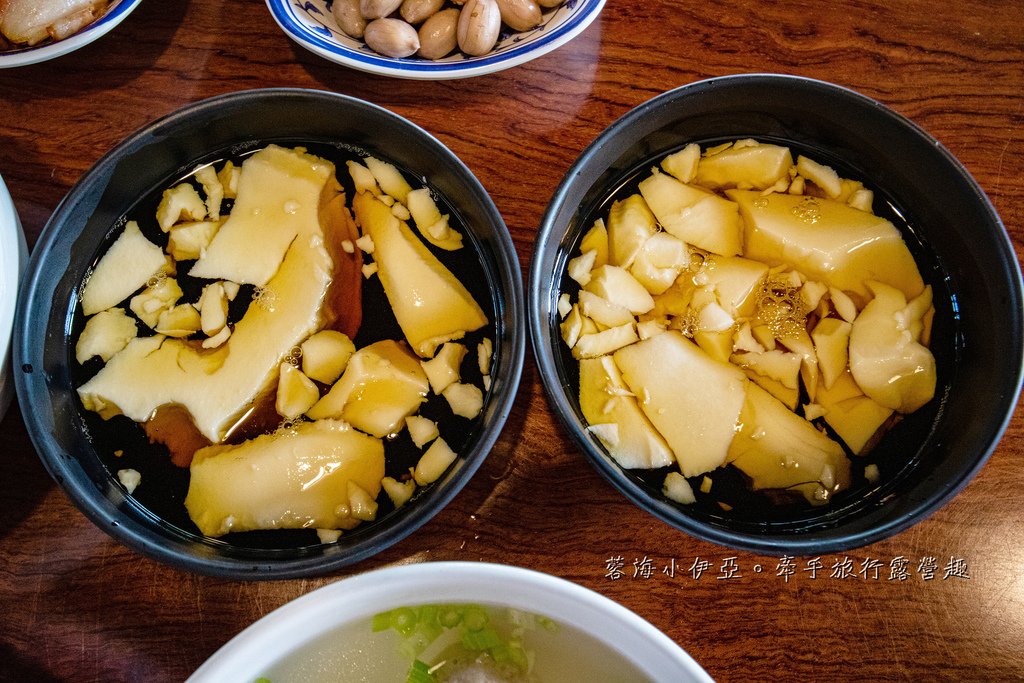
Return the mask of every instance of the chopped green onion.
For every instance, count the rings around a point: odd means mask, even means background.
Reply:
[[[484,628],[489,622],[489,616],[483,609],[475,605],[467,607],[463,614],[463,623],[469,631],[478,631]]]
[[[529,669],[529,662],[526,651],[522,644],[518,642],[511,642],[508,646],[510,660],[514,666],[525,674]]]
[[[486,627],[476,631],[465,631],[462,635],[462,644],[468,649],[472,651],[483,651],[493,648],[502,644],[501,639],[493,628]]]
[[[465,650],[480,653],[488,653],[495,663],[502,667],[514,667],[524,674],[532,669],[533,652],[527,652],[521,639],[524,632],[539,626],[550,632],[559,631],[559,625],[551,619],[511,610],[508,617],[512,625],[511,639],[507,641],[490,623],[490,613],[481,606],[474,604],[461,605],[444,604],[398,608],[372,616],[372,631],[377,632],[393,629],[405,638],[399,648],[402,656],[414,661],[405,683],[435,683],[436,679],[428,662],[439,658],[443,651],[460,641]],[[271,683],[269,679],[261,678],[254,683]]]
[[[490,649],[490,655],[496,664],[503,665],[511,661],[510,647],[506,644],[500,644]]]
[[[546,630],[553,633],[559,631],[559,626],[556,622],[549,618],[541,616],[537,616],[537,622]]]
[[[429,666],[425,663],[417,659],[414,662],[407,676],[406,683],[435,683],[435,677],[430,673]]]
[[[416,628],[417,632],[422,634],[426,639],[428,644],[433,641],[442,634],[444,630],[438,621],[438,607],[434,605],[426,605],[419,608],[418,613],[418,620]]]
[[[439,625],[448,628],[452,628],[458,625],[462,621],[463,617],[462,610],[453,606],[443,606],[439,611],[437,616]]]
[[[428,644],[434,641],[446,630],[436,622],[429,622],[420,621],[416,627],[417,634],[423,636]]]
[[[372,618],[372,631],[376,633],[388,630],[391,626],[391,611],[375,614]]]
[[[270,679],[265,677],[260,677],[255,680],[254,683],[272,683]]]
[[[390,621],[392,629],[393,628],[402,635],[407,637],[412,633],[415,628],[417,621],[417,616],[415,611],[407,607],[401,607],[392,611]]]

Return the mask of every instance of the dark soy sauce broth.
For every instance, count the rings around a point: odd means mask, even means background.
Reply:
[[[938,420],[953,378],[962,343],[956,297],[947,274],[935,254],[918,233],[907,213],[883,188],[873,183],[869,169],[854,169],[841,158],[825,150],[765,136],[752,136],[760,142],[787,146],[795,159],[799,153],[835,169],[841,177],[860,181],[874,193],[873,212],[893,223],[900,231],[917,264],[925,283],[932,286],[935,311],[930,346],[937,365],[937,383],[935,397],[921,409],[898,420],[871,451],[855,457],[821,417],[813,422],[844,448],[852,463],[850,488],[833,495],[827,505],[813,506],[797,493],[775,490],[752,491],[747,476],[731,464],[688,479],[697,500],[694,504],[679,507],[703,521],[727,523],[729,527],[758,531],[827,526],[847,512],[886,498],[907,474],[924,456],[923,447]],[[681,149],[689,142],[697,142],[703,149],[743,138],[737,137],[687,141],[647,159],[621,175],[591,206],[581,206],[575,235],[561,253],[556,278],[559,283],[558,294],[566,291],[575,302],[580,286],[567,273],[567,262],[579,253],[580,240],[598,217],[606,220],[612,203],[639,192],[638,185],[664,157]],[[579,422],[586,424],[579,407],[579,365],[561,338],[557,313],[552,321],[552,334],[560,351],[556,358],[561,376],[573,396]],[[675,466],[650,470],[619,468],[626,476],[655,499],[667,501],[662,494],[663,479]],[[865,478],[865,468],[872,464],[878,467],[879,477],[874,483]],[[700,487],[705,476],[713,481],[709,493],[701,493]],[[801,385],[800,407],[809,401],[806,392]]]
[[[149,514],[189,536],[203,538],[183,507],[189,483],[189,470],[173,465],[165,445],[151,443],[141,425],[121,415],[106,420],[80,406],[80,417],[99,458],[114,479],[119,469],[131,468],[141,473],[141,482],[130,497]],[[463,248],[449,253],[422,241],[469,291],[487,315],[489,324],[459,340],[468,351],[461,365],[461,381],[483,388],[477,357],[477,345],[486,337],[495,344],[493,359],[497,352],[497,314],[480,247],[465,226],[458,212],[440,193],[433,191],[440,213],[450,215],[449,225],[463,234]],[[383,339],[405,340],[379,279],[376,274],[362,281],[362,323],[353,341],[358,349]],[[477,436],[479,417],[471,421],[453,414],[445,398],[430,392],[418,413],[438,423],[439,433],[457,454],[464,452]],[[252,549],[294,549],[321,544],[314,529],[290,529],[233,533],[205,541]],[[187,172],[155,187],[126,211],[125,219],[137,221],[143,234],[155,244],[166,248],[167,235],[161,232],[154,215],[164,191],[181,182],[192,182],[204,197],[199,184]],[[349,160],[360,161],[367,154],[349,146],[298,140],[276,140],[272,143],[285,147],[304,147],[308,152],[333,162],[349,206],[355,191],[345,163]],[[385,475],[406,480],[421,455],[404,428],[394,438],[385,438]],[[80,366],[74,357],[74,345],[84,326],[85,318],[77,304],[68,344],[68,361],[74,387],[80,387],[105,365],[97,357]],[[194,261],[179,261],[176,278],[184,294],[179,302],[196,302],[204,285],[213,281],[187,276]],[[244,284],[229,308],[229,323],[240,321],[251,302],[256,288]],[[203,159],[191,168],[212,162],[218,171],[230,159],[237,167],[249,155],[266,146],[267,142],[239,154],[223,154]],[[377,522],[364,522],[353,531],[343,532],[342,538],[372,527],[395,509],[383,489],[378,497]],[[98,248],[95,259],[99,260],[122,230],[118,229]],[[423,178],[400,168],[413,189],[424,186]],[[137,321],[140,336],[154,333],[143,322]],[[233,201],[225,198],[220,212],[229,215]],[[134,318],[125,300],[120,306]],[[372,255],[364,255],[364,263],[372,262]],[[318,384],[322,395],[328,387]],[[414,498],[426,489],[418,488]],[[410,229],[418,232],[409,219]]]

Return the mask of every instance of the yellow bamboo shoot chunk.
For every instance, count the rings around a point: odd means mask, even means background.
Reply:
[[[634,395],[625,384],[617,367],[610,356],[580,360],[580,408],[590,427],[590,431],[598,437],[614,460],[626,468],[656,468],[671,465],[675,460],[674,454],[640,408]],[[594,429],[603,425],[615,425],[615,430]]]
[[[169,230],[167,251],[177,261],[198,259],[208,247],[222,225],[219,221],[200,221],[186,223],[173,226]]]
[[[422,486],[429,484],[439,479],[453,462],[457,459],[457,455],[450,447],[443,438],[437,437],[421,457],[414,470],[414,478],[416,483]]]
[[[861,454],[872,441],[893,414],[893,410],[880,405],[865,395],[858,395],[836,402],[829,400],[826,396],[821,405],[825,410],[824,418],[854,454]],[[848,372],[843,377],[850,377]]]
[[[446,387],[453,383],[461,381],[460,366],[468,350],[464,345],[452,342],[446,342],[435,357],[428,361],[419,361],[429,381],[432,391],[436,394],[440,395]]]
[[[449,216],[441,214],[428,188],[409,191],[406,198],[409,213],[422,237],[435,246],[448,251],[459,250],[463,245],[463,239],[462,234],[448,226]]]
[[[773,186],[779,179],[788,178],[788,172],[793,163],[791,152],[787,147],[769,144],[757,144],[742,146],[733,146],[719,153],[701,158],[697,167],[695,183],[714,189],[738,186],[763,190]]]
[[[608,262],[609,254],[609,236],[603,219],[598,218],[582,239],[580,245],[579,252],[582,253],[592,250],[596,253],[594,267],[604,265]]]
[[[380,440],[359,432],[343,422],[326,420],[302,424],[292,429],[262,436],[235,446],[211,446],[197,451],[190,467],[190,481],[185,503],[187,511],[202,533],[208,536],[220,536],[230,532],[266,529],[296,528],[351,529],[361,521],[352,516],[348,487],[352,482],[374,499],[379,492],[384,471],[384,448]]]
[[[411,479],[401,482],[391,477],[384,477],[382,481],[382,486],[397,510],[410,500],[415,492],[416,486],[415,480]]]
[[[417,448],[422,448],[428,443],[439,436],[439,431],[436,423],[428,418],[417,415],[411,415],[406,418],[406,426],[409,433],[410,437]]]
[[[79,337],[75,349],[76,359],[81,365],[94,356],[98,356],[105,362],[125,347],[133,339],[137,336],[137,326],[135,321],[120,308],[113,308],[99,313],[89,319]]]
[[[460,281],[429,251],[404,222],[395,217],[388,206],[368,193],[359,193],[352,201],[357,223],[364,234],[370,234],[375,246],[374,259],[378,266],[378,275],[396,318],[412,349],[421,357],[430,358],[439,345],[459,338],[487,324],[487,316]]]
[[[669,175],[655,171],[652,175],[640,182],[639,187],[642,196],[662,227],[671,234],[691,245],[721,255],[729,256],[741,253],[743,227],[736,204],[701,188],[680,182]]]
[[[756,384],[748,384],[745,400],[739,421],[740,427],[729,448],[728,461],[752,478],[754,489],[794,489],[800,491],[812,503],[823,504],[832,494],[850,486],[850,463],[839,445],[820,432],[809,422],[792,412],[779,401]]]
[[[217,232],[204,253],[190,270],[191,276],[210,279],[224,279],[243,284],[265,285],[274,276],[291,245],[306,231],[306,226],[318,222],[322,195],[334,179],[334,167],[331,163],[298,150],[271,145],[248,157],[242,165],[238,185],[238,195],[230,215]]]
[[[849,340],[850,369],[854,379],[867,396],[884,407],[903,413],[910,413],[920,408],[934,397],[937,379],[935,359],[929,350],[919,342],[923,329],[923,317],[931,304],[931,289],[927,289],[916,299],[908,303],[902,292],[895,288],[878,282],[869,282],[868,286],[875,295],[852,324]]]
[[[319,393],[312,381],[299,370],[289,363],[282,363],[280,367],[279,378],[276,400],[276,409],[279,415],[287,419],[293,419],[300,416],[319,400]]]
[[[763,196],[757,191],[728,190],[727,195],[738,203],[745,223],[745,256],[772,265],[785,264],[798,270],[810,279],[821,281],[843,291],[850,291],[869,299],[871,295],[865,283],[871,279],[899,288],[909,299],[920,294],[924,286],[917,266],[898,229],[886,219],[850,207],[839,202],[823,198],[778,194]]]
[[[623,348],[614,353],[614,359],[627,386],[637,398],[644,413],[664,438],[678,460],[682,474],[688,477],[713,470],[724,463],[729,445],[736,431],[737,421],[745,399],[745,388],[749,383],[742,370],[728,363],[713,359],[676,330],[666,332]]]
[[[155,328],[162,313],[174,306],[183,294],[175,279],[171,277],[163,277],[157,282],[151,285],[130,300],[129,307],[136,316],[151,328]]]
[[[166,266],[167,260],[162,250],[143,235],[135,221],[129,221],[121,234],[96,265],[82,289],[81,300],[84,315],[91,315],[116,305],[145,285],[150,278]]]
[[[323,330],[314,334],[301,344],[302,362],[302,369],[304,374],[311,379],[327,384],[335,382],[341,375],[355,350],[355,346],[349,337],[343,333],[335,330]]]
[[[167,232],[172,226],[180,221],[200,221],[207,217],[207,206],[195,188],[190,183],[182,183],[165,191],[156,211],[156,218],[162,231]]]
[[[345,420],[357,428],[378,437],[396,434],[404,425],[405,419],[418,411],[429,390],[428,379],[417,359],[405,348],[393,340],[382,340],[355,352],[350,359],[340,379],[306,414],[312,419],[337,418]]]
[[[442,393],[449,404],[454,414],[469,419],[473,419],[481,412],[483,404],[483,395],[481,389],[475,385],[456,382],[447,386]]]

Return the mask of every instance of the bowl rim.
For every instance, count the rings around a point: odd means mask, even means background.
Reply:
[[[78,32],[62,40],[0,53],[0,68],[10,68],[34,64],[53,59],[67,54],[93,42],[108,33],[120,23],[140,4],[142,0],[122,0],[107,10],[102,17]]]
[[[562,7],[568,7],[568,17],[551,31],[543,32],[547,24],[531,31],[542,33],[539,39],[524,42],[520,45],[498,53],[452,61],[436,61],[407,58],[392,58],[380,55],[369,50],[358,50],[328,38],[332,32],[325,27],[319,32],[306,26],[297,16],[295,5],[291,0],[265,0],[268,9],[279,27],[294,41],[311,52],[327,60],[362,71],[399,78],[421,80],[442,80],[466,78],[498,72],[533,60],[563,45],[578,35],[594,21],[602,9],[606,0],[569,0]],[[571,8],[568,3],[577,3]]]
[[[386,567],[341,579],[287,602],[242,630],[212,655],[187,679],[187,683],[203,683],[227,680],[252,680],[266,673],[266,669],[327,632],[358,619],[369,619],[373,614],[403,606],[443,603],[482,603],[512,607],[544,616],[581,630],[616,652],[657,680],[680,680],[684,672],[687,681],[712,683],[712,679],[683,648],[641,616],[600,593],[554,575],[519,567],[484,562],[440,561]]]
[[[977,199],[980,207],[998,229],[993,236],[1010,274],[1010,296],[1022,307],[1024,288],[1020,266],[1007,231],[990,200],[967,170],[945,146],[913,121],[876,100],[844,86],[808,77],[775,73],[751,73],[716,77],[693,82],[662,93],[638,105],[613,122],[585,149],[566,173],[553,194],[541,222],[530,264],[527,309],[532,350],[547,397],[564,428],[576,446],[605,479],[637,506],[664,522],[690,535],[728,547],[751,551],[804,555],[841,551],[863,546],[899,533],[927,517],[950,501],[980,470],[997,447],[1011,420],[1024,382],[1024,355],[1019,361],[1005,412],[991,430],[992,438],[983,452],[938,494],[926,497],[916,503],[909,512],[870,529],[827,539],[780,534],[773,535],[738,532],[696,520],[677,508],[654,497],[624,475],[618,465],[588,438],[572,415],[573,411],[549,349],[547,285],[541,257],[545,245],[558,242],[567,225],[561,231],[554,221],[575,179],[600,151],[610,138],[635,125],[650,113],[690,93],[704,93],[727,87],[742,87],[759,83],[781,83],[830,92],[851,103],[881,111],[937,151]],[[1016,339],[1024,338],[1024,321],[1017,319]]]
[[[27,430],[44,467],[82,513],[111,537],[142,554],[175,567],[204,574],[229,578],[279,579],[321,575],[375,555],[416,531],[447,505],[470,480],[497,441],[511,411],[525,361],[526,329],[521,271],[509,230],[489,195],[469,169],[446,145],[411,121],[371,102],[333,92],[300,88],[263,88],[222,94],[184,106],[141,127],[122,140],[85,172],[55,209],[39,237],[24,276],[15,314],[13,351],[17,394],[23,405],[52,405],[41,367],[44,344],[34,344],[30,329],[36,316],[30,314],[38,297],[48,295],[49,288],[40,282],[58,277],[42,268],[62,234],[61,226],[76,210],[91,183],[108,176],[122,157],[131,153],[174,126],[223,107],[249,107],[272,98],[295,98],[316,103],[341,103],[343,107],[361,109],[396,124],[444,157],[471,187],[494,225],[496,278],[507,281],[511,289],[503,303],[511,323],[503,328],[507,339],[502,345],[508,355],[508,377],[496,376],[485,410],[493,410],[493,423],[479,430],[478,440],[462,455],[462,464],[429,492],[429,507],[414,514],[399,514],[391,525],[336,552],[286,559],[275,557],[247,558],[225,557],[209,553],[202,556],[181,552],[179,538],[172,547],[168,537],[155,533],[152,522],[145,524],[120,510],[123,504],[139,505],[130,500],[116,504],[98,491],[88,475],[80,471],[77,458],[67,453],[49,435],[42,410],[23,411]]]

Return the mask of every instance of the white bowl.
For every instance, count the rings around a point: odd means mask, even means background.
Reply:
[[[102,17],[80,31],[65,39],[35,46],[0,52],[0,68],[7,68],[23,66],[53,59],[73,51],[91,43],[109,32],[140,4],[141,0],[115,0]]]
[[[529,61],[547,53],[566,43],[585,29],[598,15],[606,0],[567,0],[559,7],[544,11],[541,25],[528,31],[516,33],[502,33],[494,50],[484,56],[470,57],[457,52],[441,60],[433,61],[416,57],[392,58],[375,53],[361,41],[349,37],[340,30],[325,0],[309,0],[301,3],[290,0],[265,0],[272,16],[286,34],[306,49],[331,61],[362,71],[408,79],[437,80],[463,78],[497,72]]]
[[[0,363],[0,419],[5,414],[12,398],[14,389],[11,374],[10,345],[18,286],[27,261],[27,248],[19,217],[2,178],[0,178]]]
[[[560,578],[520,568],[495,564],[468,562],[430,562],[381,569],[347,578],[302,596],[262,618],[222,647],[188,679],[187,683],[251,683],[276,664],[324,634],[353,623],[369,623],[374,614],[403,606],[442,603],[481,603],[510,607],[550,618],[557,623],[580,630],[621,655],[653,681],[672,681],[676,683],[708,683],[712,680],[690,656],[662,632],[636,614],[602,595]]]

